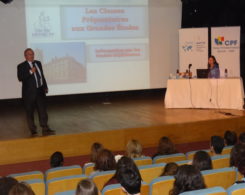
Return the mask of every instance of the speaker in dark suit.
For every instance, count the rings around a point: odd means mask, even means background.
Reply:
[[[26,113],[28,126],[31,132],[32,136],[37,136],[37,128],[34,121],[34,111],[37,110],[39,118],[39,122],[42,129],[43,135],[50,135],[56,133],[48,127],[48,115],[46,109],[46,105],[45,101],[46,97],[46,93],[48,93],[48,88],[46,80],[43,72],[42,65],[40,61],[34,60],[34,52],[30,47],[24,51],[25,61],[18,65],[17,69],[17,73],[19,81],[22,82],[22,97]]]

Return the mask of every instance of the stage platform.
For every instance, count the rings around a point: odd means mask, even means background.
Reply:
[[[20,101],[11,102],[7,101],[0,102],[0,125],[0,152],[1,156],[0,161],[0,165],[42,160],[48,159],[51,154],[56,151],[62,151],[67,156],[73,156],[86,155],[90,153],[90,147],[93,142],[101,142],[108,148],[114,151],[119,151],[124,150],[126,144],[129,139],[138,139],[144,147],[155,147],[158,141],[161,136],[168,136],[177,144],[204,141],[209,140],[211,135],[223,135],[224,131],[229,129],[234,130],[238,133],[245,131],[245,116],[244,111],[234,110],[185,109],[166,109],[164,106],[164,95],[161,93],[153,95],[142,95],[132,96],[120,96],[116,98],[99,98],[95,100],[72,98],[59,99],[49,98],[48,103],[49,123],[52,129],[56,130],[57,135],[46,137],[29,138],[29,132],[26,124],[24,111]],[[231,115],[225,115],[228,111]]]

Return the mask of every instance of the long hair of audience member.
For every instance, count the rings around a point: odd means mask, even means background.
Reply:
[[[17,184],[13,186],[9,192],[9,194],[7,195],[35,195],[34,191],[31,188],[28,184],[24,183],[17,183]]]
[[[123,188],[123,190],[125,190],[128,195],[140,194],[141,182],[141,176],[135,171],[131,169],[124,169],[120,174],[120,183]]]
[[[232,131],[226,131],[224,135],[225,145],[227,146],[231,146],[236,144],[237,142],[237,136],[236,132]]]
[[[241,143],[237,144],[232,148],[230,155],[230,166],[232,166],[237,167],[238,165],[239,160],[241,155],[245,152],[245,144],[239,144]]]
[[[164,136],[165,137],[162,137],[159,141],[157,153],[157,155],[167,155],[177,153],[176,148],[175,150],[175,145],[173,143],[168,137]]]
[[[245,132],[244,132],[240,134],[239,137],[239,143],[244,144],[245,144]]]
[[[126,155],[131,158],[137,158],[142,156],[142,146],[139,141],[135,140],[131,140],[127,143],[126,150]]]
[[[100,151],[104,149],[103,145],[100,143],[96,142],[92,144],[91,148],[91,152],[90,161],[94,163],[96,162],[97,158],[98,155]]]
[[[95,163],[95,168],[93,169],[100,171],[102,171],[115,170],[116,164],[116,162],[114,156],[111,151],[107,149],[103,149],[103,150],[99,152],[98,156]]]
[[[133,160],[134,159],[124,156],[120,158],[116,165],[116,171],[114,175],[104,186],[104,187],[111,184],[117,184],[121,182],[119,182],[121,175],[121,173],[124,172],[125,169],[129,169],[132,170],[137,173],[140,177],[141,179],[140,173],[137,166]]]
[[[245,152],[243,152],[240,156],[238,162],[238,167],[237,165],[238,170],[243,176],[245,179]]]
[[[175,174],[175,179],[174,186],[171,192],[169,193],[172,195],[178,195],[181,193],[188,191],[203,189],[206,187],[202,176],[200,171],[193,166],[191,165],[183,165],[179,167],[176,176]]]
[[[116,171],[115,176],[119,182],[121,175],[121,173],[125,171],[124,170],[128,169],[132,170],[132,171],[137,173],[137,176],[138,174],[140,178],[142,181],[141,176],[139,170],[137,166],[133,160],[131,158],[123,156],[118,162],[116,166]]]
[[[225,145],[224,144],[224,139],[222,137],[218,136],[212,136],[211,139],[211,144],[210,142],[212,152],[214,152],[216,154],[222,154],[223,149]]]
[[[18,183],[18,182],[15,178],[9,177],[0,177],[0,194],[4,195],[8,195],[8,194],[12,187]]]
[[[178,169],[178,165],[176,163],[172,162],[171,163],[167,163],[165,167],[164,166],[163,174],[162,172],[161,176],[173,176],[177,173]]]
[[[193,166],[197,168],[197,169],[201,171],[205,170],[209,170],[213,168],[212,163],[212,161],[208,153],[204,151],[199,151],[195,153],[192,163]]]

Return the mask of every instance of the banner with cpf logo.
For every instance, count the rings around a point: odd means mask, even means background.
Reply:
[[[231,77],[240,77],[240,27],[214,27],[216,28],[211,28],[211,45],[212,49],[211,53],[217,58],[215,59],[219,62],[221,76],[224,76],[224,72],[226,68],[228,71],[228,76]]]

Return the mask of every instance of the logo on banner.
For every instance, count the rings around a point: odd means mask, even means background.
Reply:
[[[215,41],[216,45],[223,45],[224,39],[224,37],[218,36],[216,39],[215,37]]]
[[[238,44],[238,40],[226,40],[224,36],[218,36],[218,37],[214,39],[216,40],[214,40],[216,45],[220,45],[231,46],[236,46]]]
[[[182,49],[186,52],[192,51],[193,46],[191,45],[185,45],[181,47],[183,48]]]

